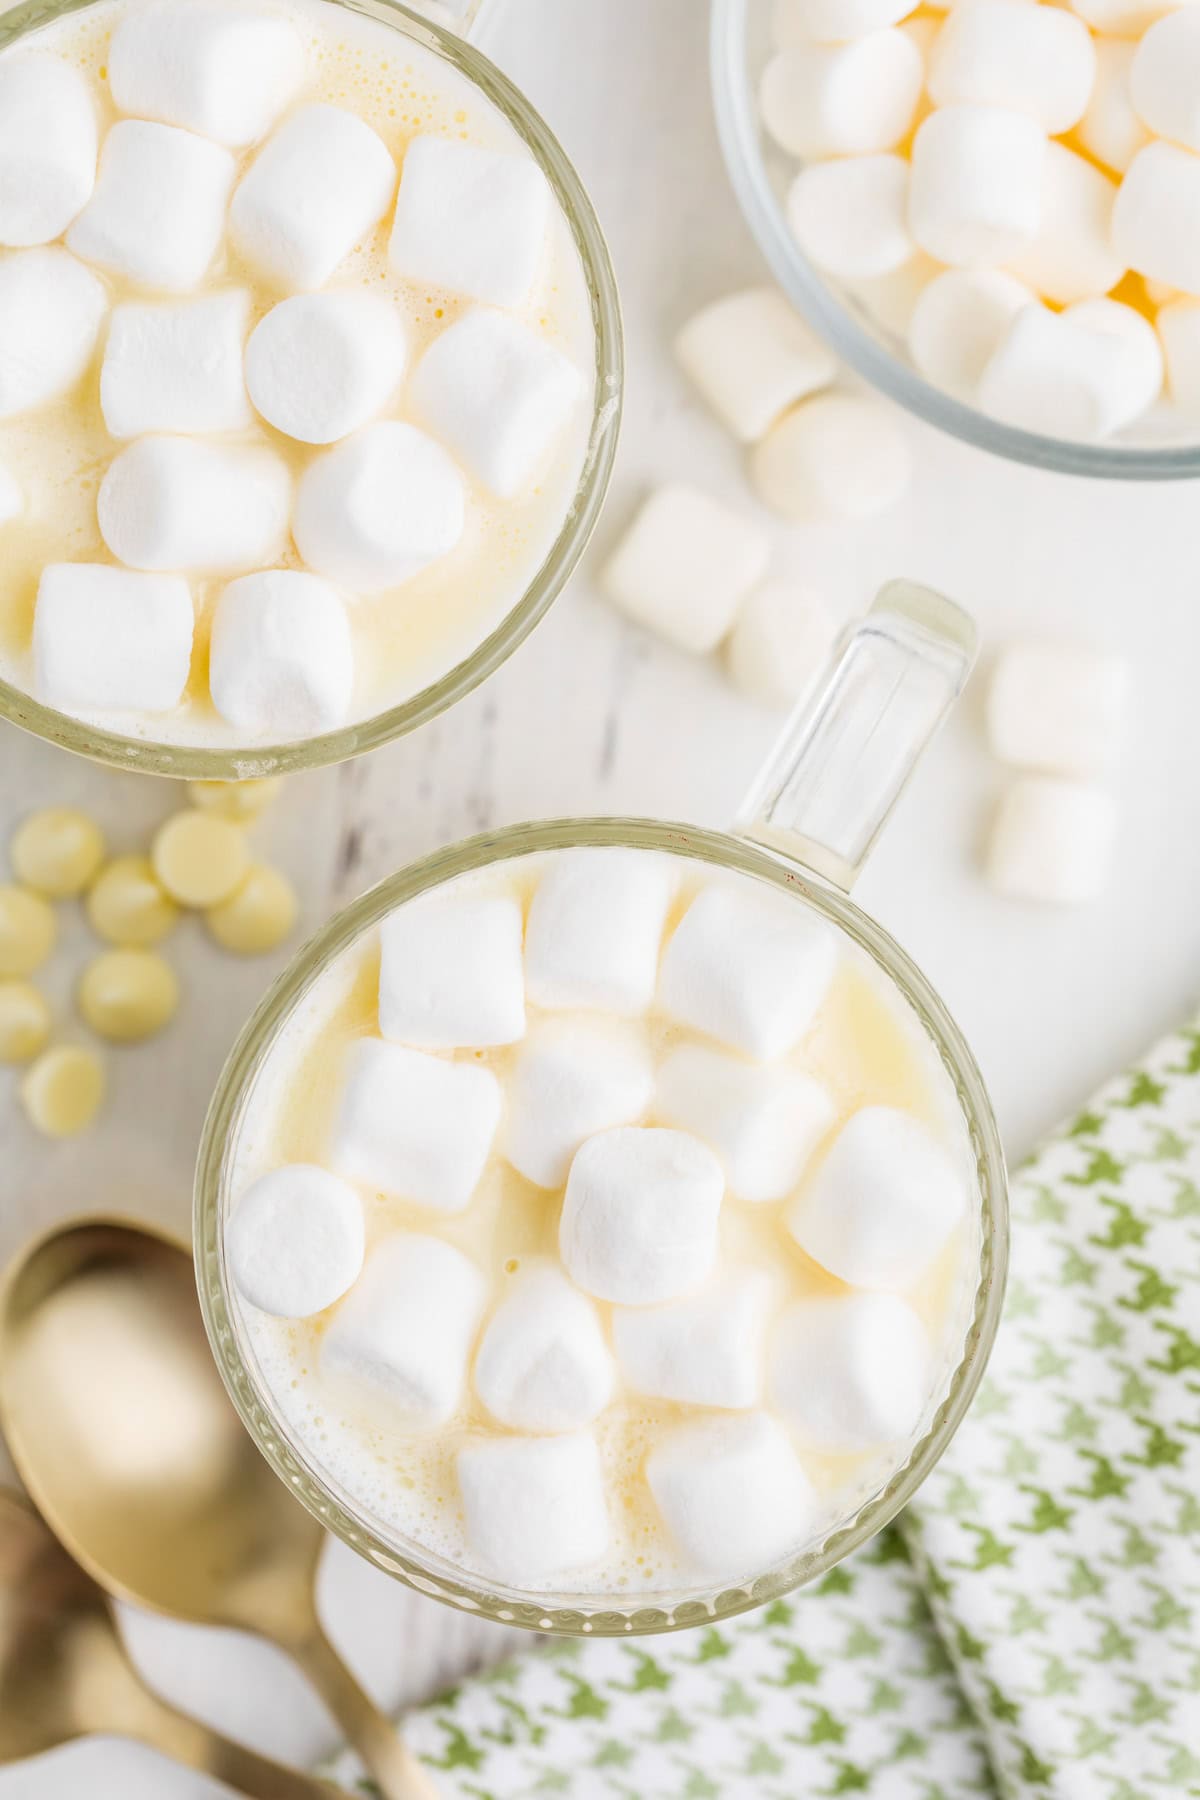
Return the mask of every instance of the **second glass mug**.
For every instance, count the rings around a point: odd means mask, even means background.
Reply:
[[[393,875],[342,911],[303,948],[244,1029],[222,1073],[204,1130],[197,1170],[194,1231],[198,1284],[209,1339],[226,1385],[260,1451],[292,1491],[329,1529],[383,1571],[449,1604],[500,1621],[548,1632],[609,1635],[656,1632],[711,1622],[756,1606],[818,1576],[874,1534],[907,1503],[948,1445],[981,1379],[1001,1311],[1008,1236],[1005,1166],[995,1120],[976,1062],[938,996],[896,943],[849,898],[849,889],[916,760],[963,684],[974,656],[972,621],[948,600],[909,583],[892,582],[844,641],[825,681],[794,713],[731,834],[637,819],[585,819],[516,826],[458,844]],[[866,953],[914,1014],[954,1086],[974,1163],[979,1205],[972,1221],[971,1281],[958,1315],[964,1325],[961,1348],[943,1376],[936,1404],[878,1492],[818,1543],[741,1583],[630,1595],[525,1591],[487,1582],[374,1522],[295,1438],[273,1407],[230,1290],[224,1243],[239,1136],[254,1090],[279,1035],[325,970],[399,904],[467,872],[522,855],[584,845],[619,845],[674,854],[755,878],[828,919]]]

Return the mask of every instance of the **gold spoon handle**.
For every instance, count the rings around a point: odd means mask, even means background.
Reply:
[[[364,1691],[319,1626],[300,1643],[289,1646],[300,1665],[321,1696],[370,1771],[385,1800],[437,1800],[438,1789],[405,1746],[395,1726]]]
[[[327,1781],[286,1766],[258,1754],[171,1707],[161,1703],[151,1706],[139,1705],[136,1718],[128,1721],[129,1732],[177,1762],[209,1775],[252,1800],[337,1800],[345,1791]]]

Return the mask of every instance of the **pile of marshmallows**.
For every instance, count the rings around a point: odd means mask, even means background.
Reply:
[[[428,135],[408,144],[398,198],[396,163],[381,138],[353,113],[324,103],[293,106],[307,76],[302,39],[282,13],[196,1],[155,0],[119,21],[108,54],[108,87],[120,117],[97,150],[96,102],[81,73],[45,54],[0,58],[0,244],[14,247],[0,261],[0,421],[48,405],[74,389],[90,365],[105,327],[99,398],[109,434],[122,442],[98,489],[98,524],[113,563],[53,563],[41,577],[33,634],[38,695],[63,710],[165,713],[179,703],[189,677],[195,616],[187,575],[232,576],[213,612],[208,682],[217,712],[247,738],[300,736],[336,727],[351,711],[356,661],[344,598],[390,590],[456,548],[466,528],[470,481],[504,501],[531,485],[583,386],[575,365],[510,314],[528,299],[543,259],[553,196],[534,161]],[[362,287],[323,291],[347,256],[396,204],[387,256],[394,275],[476,303],[436,338],[409,376],[402,403],[418,422],[377,416],[396,404],[407,369],[406,329],[394,305]],[[187,296],[208,278],[223,248],[280,299],[249,334],[251,294],[238,286],[192,298],[125,300],[111,308],[105,275],[157,294]],[[294,487],[290,466],[255,424],[255,415],[297,445],[318,447]],[[18,471],[0,474],[0,525],[24,508]],[[282,568],[290,533],[305,569]],[[267,138],[247,165],[240,153]]]
[[[469,1545],[480,1569],[520,1587],[595,1565],[610,1545],[606,1483],[592,1426],[618,1391],[674,1402],[699,1414],[656,1431],[643,1474],[669,1538],[687,1565],[710,1576],[746,1577],[801,1545],[821,1510],[799,1451],[860,1453],[904,1442],[931,1400],[935,1359],[920,1319],[901,1294],[923,1273],[963,1216],[965,1184],[953,1161],[917,1119],[888,1107],[864,1106],[834,1133],[835,1105],[819,1081],[783,1062],[815,1023],[839,958],[833,932],[794,904],[742,880],[703,885],[662,947],[676,882],[670,862],[641,851],[584,849],[550,859],[525,917],[513,893],[446,890],[401,907],[383,923],[377,1035],[353,1044],[329,1152],[330,1168],[288,1164],[260,1178],[240,1197],[226,1236],[231,1275],[244,1298],[270,1314],[306,1318],[340,1302],[320,1337],[320,1370],[384,1401],[393,1429],[434,1432],[459,1416],[470,1382],[496,1431],[469,1435],[455,1458]],[[467,1212],[495,1154],[535,1188],[561,1195],[557,1256],[524,1262],[497,1297],[474,1259],[435,1234],[438,1218]],[[784,1268],[721,1265],[718,1234],[722,1208],[783,1203],[787,1239],[848,1286],[833,1298],[789,1298]],[[432,1230],[378,1235],[364,1267],[364,1209],[381,1196],[424,1208]],[[676,1042],[657,1060],[640,1019],[650,1010],[699,1040]],[[516,1047],[504,1082],[475,1053],[502,1044]]]
[[[1014,426],[1069,439],[1103,439],[1148,413],[1167,383],[1174,406],[1188,419],[1200,418],[1200,262],[1200,13],[1167,0],[1070,0],[1070,7],[1022,0],[972,0],[935,21],[907,0],[776,0],[774,57],[763,74],[759,100],[766,129],[784,149],[806,161],[787,193],[786,212],[797,242],[819,270],[858,291],[888,324],[906,329],[913,362],[929,380]]]

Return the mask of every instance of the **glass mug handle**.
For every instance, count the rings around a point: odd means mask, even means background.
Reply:
[[[978,636],[973,620],[949,599],[915,583],[899,580],[887,583],[864,618],[848,628],[824,680],[796,707],[742,806],[734,828],[738,835],[802,865],[848,892],[918,760],[965,683],[975,657]]]

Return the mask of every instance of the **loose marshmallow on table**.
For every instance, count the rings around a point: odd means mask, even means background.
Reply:
[[[567,1270],[585,1292],[626,1305],[647,1305],[677,1297],[698,1285],[710,1272],[717,1253],[717,1224],[725,1184],[719,1163],[708,1147],[682,1132],[640,1127],[619,1127],[593,1135],[581,1146],[570,1168],[560,1221],[559,1246]]]
[[[1129,82],[1133,108],[1152,134],[1200,152],[1200,19],[1186,7],[1154,22],[1145,33],[1132,60]]]
[[[1162,141],[1152,141],[1136,155],[1125,174],[1113,205],[1112,230],[1114,247],[1122,263],[1149,280],[1163,282],[1186,293],[1200,295],[1200,154]]]
[[[911,129],[924,81],[924,67],[920,52],[903,32],[888,28],[839,44],[805,44],[781,52],[765,68],[759,91],[760,112],[768,132],[786,151],[803,158],[890,151]]]
[[[41,574],[34,617],[33,640],[37,696],[48,704],[69,710],[163,712],[177,705],[188,679],[195,615],[187,583],[178,577],[136,573],[106,565],[67,563],[46,565]]]
[[[1135,419],[1154,400],[1162,383],[1162,358],[1152,327],[1134,309],[1114,301],[1099,299],[1080,303],[1057,314],[1036,303],[1019,312],[985,368],[978,392],[983,411],[1017,427],[1055,437],[1086,440],[1104,437]]]
[[[1047,141],[1043,128],[1030,115],[1009,108],[956,103],[936,110],[919,127],[913,140],[908,221],[914,241],[933,258],[956,267],[979,267],[1007,262],[1035,239],[1042,216],[1042,193]]]
[[[796,1186],[816,1145],[834,1121],[835,1109],[827,1090],[811,1077],[789,1069],[763,1069],[701,1045],[682,1045],[671,1052],[659,1068],[656,1115],[662,1123],[689,1131],[709,1144],[723,1163],[729,1191],[746,1202],[779,1201]]]
[[[1095,77],[1096,57],[1088,28],[1070,12],[1046,5],[1030,5],[1027,0],[971,0],[970,4],[953,6],[935,41],[929,63],[928,88],[935,107],[960,102],[1006,107],[1030,114],[1048,134],[1061,134],[1080,121]]]
[[[268,736],[277,741],[308,736],[337,727],[347,716],[354,683],[354,654],[350,625],[340,595],[322,579],[302,571],[274,570],[248,575],[225,586],[213,611],[209,663],[209,681],[214,707],[229,724],[255,737]]]
[[[528,155],[501,153],[475,145],[427,135],[412,138],[405,153],[388,252],[390,266],[403,280],[443,288],[474,300],[502,307],[519,307],[527,301],[542,262],[552,200],[549,184],[540,166]]]
[[[114,102],[121,112],[185,128],[224,145],[241,147],[259,140],[298,91],[305,76],[305,50],[298,31],[283,11],[219,0],[158,0],[126,13],[116,26],[107,53],[108,79]]]
[[[486,1573],[517,1588],[585,1569],[600,1560],[609,1546],[609,1527],[600,1459],[591,1434],[579,1433],[554,1437],[496,1437],[469,1442],[458,1452],[457,1469],[470,1551]]]
[[[526,978],[530,1002],[545,1009],[597,1008],[623,1015],[643,1013],[654,999],[662,934],[673,890],[671,866],[668,860],[624,847],[593,846],[561,851],[545,868],[531,902],[526,931]]]
[[[504,1155],[515,1169],[540,1188],[558,1188],[565,1183],[573,1157],[586,1139],[602,1130],[637,1122],[645,1115],[654,1092],[653,1063],[643,1038],[620,1021],[597,1018],[580,1020],[563,1018],[544,1021],[521,1047],[510,1081]]]
[[[661,1435],[646,1461],[647,1479],[666,1528],[683,1558],[709,1575],[730,1580],[756,1577],[790,1550],[798,1549],[807,1537],[816,1514],[816,1495],[783,1427],[762,1412],[743,1417],[689,1422]]]
[[[740,603],[766,572],[770,554],[769,540],[759,526],[701,491],[680,483],[667,483],[648,497],[601,573],[601,581],[609,596],[626,615],[682,649],[701,655],[714,649],[731,628]]]
[[[965,1185],[962,1173],[925,1124],[898,1109],[869,1105],[854,1113],[836,1136],[826,1155],[789,1208],[786,1224],[802,1249],[832,1274],[854,1286],[899,1290],[918,1278],[945,1244],[964,1211]]]
[[[804,696],[828,660],[835,633],[824,598],[804,586],[785,580],[767,581],[754,590],[741,607],[726,646],[727,666],[733,681],[751,698],[769,707],[792,706]]]
[[[445,1423],[459,1407],[465,1387],[469,1358],[486,1301],[487,1283],[479,1268],[460,1251],[435,1237],[399,1232],[382,1240],[372,1251],[359,1278],[337,1310],[321,1342],[320,1359],[322,1371],[362,1385],[387,1404],[389,1416],[410,1429],[428,1429]]]
[[[987,726],[990,748],[999,759],[1013,765],[1069,775],[1087,776],[1110,766],[1120,748],[1127,718],[1128,667],[1121,657],[1080,646],[1029,642],[1010,645],[1002,651],[993,673],[987,699]]]
[[[7,466],[0,462],[0,528],[22,515],[25,505],[24,493],[18,481]]]
[[[280,1317],[307,1318],[333,1304],[349,1289],[361,1271],[366,1246],[362,1204],[356,1190],[325,1170],[310,1164],[292,1164],[274,1170],[256,1180],[240,1198],[226,1232],[226,1255],[236,1287],[256,1308]]]
[[[593,1302],[578,1291],[554,1263],[538,1259],[525,1266],[511,1279],[481,1338],[474,1369],[475,1388],[486,1409],[498,1422],[518,1430],[541,1433],[575,1430],[591,1422],[608,1403],[614,1386],[612,1361]]]
[[[62,234],[92,194],[97,158],[96,107],[87,81],[79,70],[46,54],[9,55],[0,62],[0,245],[29,246],[47,243]]]
[[[740,291],[710,304],[691,317],[675,339],[676,358],[713,411],[740,442],[754,442],[792,404],[831,382],[837,371],[837,358],[800,318],[779,290],[769,286]]]
[[[379,223],[389,207],[395,183],[395,166],[383,141],[355,114],[334,106],[311,103],[293,112],[263,146],[234,193],[229,213],[230,243],[261,277],[286,290],[311,290],[323,286],[349,252]]]
[[[408,423],[389,420],[364,426],[310,464],[298,483],[292,533],[302,558],[313,570],[348,588],[374,594],[406,581],[430,563],[453,550],[461,538],[466,517],[463,482],[453,461],[436,441]]]
[[[1066,146],[1052,141],[1045,146],[1041,217],[1035,237],[1006,261],[1010,271],[1047,299],[1062,304],[1103,295],[1119,282],[1127,266],[1112,245],[1112,220],[1116,186],[1112,179]],[[1022,10],[1028,9],[1028,0],[1010,0]]]
[[[245,351],[245,384],[256,409],[269,423],[289,437],[309,444],[326,444],[346,435],[382,410],[399,384],[407,356],[407,338],[397,309],[383,296],[357,290],[288,297],[270,310],[253,331]]]
[[[964,398],[973,399],[986,366],[1002,340],[1015,314],[1035,299],[1031,290],[1015,277],[1000,270],[949,270],[933,278],[914,308],[908,339],[910,352],[917,369],[935,385]],[[1025,6],[1029,0],[1007,0],[1011,4]]]
[[[1003,796],[996,813],[987,850],[985,868],[989,884],[1006,897],[1058,904],[1083,904],[1097,899],[1107,886],[1116,848],[1116,811],[1111,795],[1096,786],[1054,777],[1030,775],[1014,781]]]
[[[775,0],[772,22],[774,42],[782,49],[808,42],[841,42],[857,38],[896,23],[916,9],[912,0]]]
[[[867,1293],[803,1299],[790,1306],[777,1322],[772,1339],[768,1380],[770,1400],[805,1445],[822,1452],[853,1453],[906,1440],[918,1425],[930,1394],[932,1370],[929,1340],[917,1313],[899,1295]]]
[[[96,510],[101,533],[112,554],[131,567],[152,570],[207,570],[232,573],[275,560],[284,548],[291,500],[291,478],[286,463],[270,448],[223,447],[183,437],[151,436],[137,439],[113,459],[100,484]]]
[[[815,396],[784,415],[753,450],[750,462],[751,479],[762,500],[782,517],[793,520],[866,518],[885,510],[899,499],[911,479],[912,455],[907,435],[895,413],[878,401],[835,393]]]
[[[1151,135],[1133,107],[1130,89],[1130,70],[1137,46],[1133,43],[1114,39],[1095,40],[1097,66],[1095,83],[1077,131],[1080,144],[1095,159],[1119,175],[1125,172],[1135,156],[1150,140]]]
[[[426,1049],[497,1046],[517,1042],[525,1033],[524,976],[522,958],[523,923],[520,902],[512,893],[436,889],[399,906],[380,925],[379,1028],[384,1038]]]
[[[121,120],[109,130],[101,150],[98,176],[92,197],[67,234],[67,246],[79,257],[140,284],[178,291],[191,289],[201,281],[213,260],[224,234],[226,209],[236,165],[229,150],[175,127],[137,120]]]
[[[59,247],[14,252],[0,259],[0,418],[10,417],[61,396],[76,384],[91,361],[107,301],[102,283],[75,258]]]
[[[124,438],[155,432],[205,434],[241,430],[253,421],[243,376],[243,351],[251,304],[249,292],[239,289],[181,302],[153,304],[123,303],[113,309],[101,370],[100,398],[106,426],[113,437]]]
[[[1165,354],[1166,370],[1171,401],[1177,409],[1193,419],[1200,417],[1200,301],[1180,300],[1163,307],[1157,314],[1156,327]]]
[[[881,276],[901,267],[914,253],[915,246],[908,222],[910,173],[908,162],[895,154],[874,154],[814,163],[801,170],[789,189],[785,204],[787,219],[800,248],[821,271],[849,281]]]
[[[469,1204],[488,1158],[502,1111],[502,1092],[494,1073],[471,1062],[456,1063],[375,1038],[357,1041],[349,1051],[333,1143],[332,1162],[338,1172],[390,1195],[445,1213],[459,1213]]]
[[[765,1271],[742,1269],[719,1275],[696,1294],[655,1307],[613,1308],[613,1343],[624,1380],[636,1393],[686,1404],[736,1409],[757,1405],[763,1385],[763,1348],[776,1282]]]

